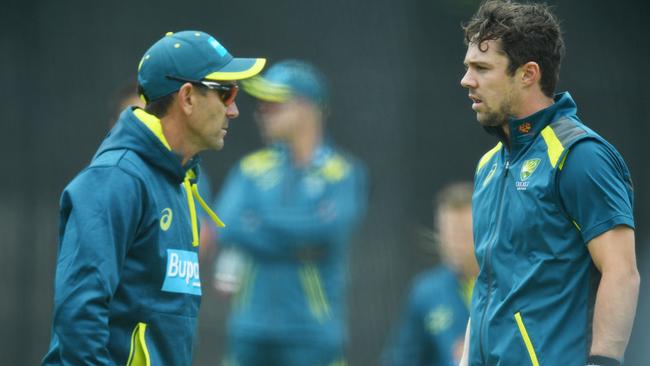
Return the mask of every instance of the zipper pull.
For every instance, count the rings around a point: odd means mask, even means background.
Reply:
[[[507,175],[510,167],[510,161],[506,161],[504,171],[504,175]]]

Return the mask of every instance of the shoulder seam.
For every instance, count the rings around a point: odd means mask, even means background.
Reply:
[[[545,127],[540,133],[547,147],[547,154],[552,167],[555,168],[559,166],[561,170],[564,165],[564,158],[566,155],[567,149],[576,141],[587,135],[587,131],[570,119],[566,117],[563,117]]]
[[[96,165],[92,163],[86,168],[86,170],[95,169],[105,168],[109,168],[113,167],[118,169],[124,173],[132,177],[137,180],[142,184],[145,184],[144,178],[138,174],[136,169],[130,169],[124,166],[124,161],[129,161],[124,159],[129,150],[125,149],[120,152],[120,156],[111,163],[104,163]]]
[[[499,141],[496,145],[482,156],[477,166],[476,173],[480,171],[482,167],[486,165],[491,159],[502,147],[502,143]]]

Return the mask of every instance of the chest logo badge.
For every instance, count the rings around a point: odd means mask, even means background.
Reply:
[[[541,159],[537,158],[535,159],[530,159],[525,161],[522,166],[520,174],[520,180],[522,181],[526,181],[535,171],[539,165],[541,161]]]
[[[443,305],[439,305],[433,310],[427,314],[426,321],[426,327],[430,333],[434,334],[438,334],[448,329],[452,324],[454,319],[454,315],[453,311],[450,307]]]
[[[163,231],[167,231],[171,225],[173,216],[172,210],[170,208],[166,208],[161,211],[162,215],[160,219],[160,227]]]

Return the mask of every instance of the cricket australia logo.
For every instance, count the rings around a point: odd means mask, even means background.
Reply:
[[[448,329],[452,325],[454,318],[454,314],[451,308],[443,305],[439,305],[427,315],[426,320],[426,327],[432,335],[438,334]]]
[[[526,190],[530,183],[528,180],[532,175],[535,171],[539,165],[542,160],[538,158],[530,159],[525,161],[522,165],[520,173],[520,181],[516,182],[516,186],[517,190]]]

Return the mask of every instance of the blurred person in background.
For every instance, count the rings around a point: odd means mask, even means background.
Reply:
[[[350,237],[366,210],[366,173],[357,160],[334,146],[324,133],[327,102],[327,89],[322,75],[311,65],[294,59],[276,63],[261,77],[251,79],[242,84],[245,91],[259,99],[256,117],[262,135],[268,146],[244,157],[231,171],[220,193],[215,207],[229,226],[217,236],[221,252],[216,264],[215,283],[218,291],[234,293],[228,324],[229,350],[223,365],[252,366],[345,366],[344,349],[347,341],[346,320],[346,304],[347,262]]]
[[[456,366],[461,358],[466,327],[469,316],[469,304],[475,279],[478,269],[473,248],[471,205],[472,195],[472,183],[459,182],[447,186],[439,191],[434,202],[434,209],[437,244],[442,263],[434,268],[419,275],[413,283],[398,326],[395,330],[389,345],[383,355],[382,364],[386,366]]]
[[[266,60],[233,58],[217,40],[202,31],[184,31],[175,34],[170,32],[146,51],[138,67],[139,91],[146,103],[144,109],[130,106],[125,109],[88,166],[65,189],[61,198],[59,248],[54,289],[54,308],[50,346],[42,365],[190,365],[201,293],[198,262],[199,232],[196,205],[200,204],[218,225],[223,225],[198,194],[197,185],[199,152],[210,149],[221,150],[229,120],[239,116],[234,100],[238,90],[233,81],[255,76],[263,67]]]
[[[475,286],[463,365],[503,365],[617,366],[621,364],[634,320],[640,282],[636,264],[632,183],[630,173],[622,157],[611,144],[580,121],[575,102],[568,92],[554,94],[565,49],[559,22],[547,5],[506,1],[486,1],[464,27],[467,50],[464,62],[467,69],[460,84],[467,89],[478,121],[483,128],[500,142],[480,159],[474,176],[473,221],[476,255],[480,268]]]

